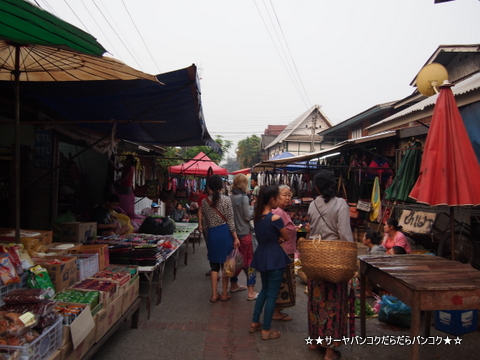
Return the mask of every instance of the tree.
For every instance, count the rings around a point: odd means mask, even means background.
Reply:
[[[224,154],[220,155],[207,146],[196,146],[187,148],[184,153],[182,157],[189,159],[193,159],[198,153],[203,152],[213,161],[218,165],[223,159],[226,155],[232,146],[233,142],[229,140],[225,140],[222,135],[217,135],[214,140],[219,144]]]
[[[220,166],[226,169],[230,172],[232,172],[239,169],[239,164],[235,157],[229,157],[226,159],[226,163],[224,163]]]
[[[236,153],[237,157],[237,161],[240,163],[240,167],[243,168],[252,167],[256,164],[261,161],[261,155],[260,151],[261,139],[257,135],[253,135],[244,139],[239,141],[237,147]]]

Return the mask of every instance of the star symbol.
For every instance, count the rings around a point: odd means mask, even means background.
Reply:
[[[320,336],[316,339],[317,345],[321,345],[323,342],[323,340]]]
[[[444,339],[445,344],[449,344],[450,346],[452,339],[448,337],[450,336],[445,336],[447,337]]]
[[[305,338],[306,344],[307,345],[312,345],[312,341],[315,339],[311,339],[309,336],[306,340]]]
[[[455,345],[461,345],[461,343],[462,339],[457,336],[458,337],[454,339],[455,343]]]

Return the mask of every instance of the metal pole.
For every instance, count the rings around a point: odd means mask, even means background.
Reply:
[[[15,184],[15,242],[18,243],[20,242],[20,211],[21,201],[20,192],[21,188],[20,183],[20,118],[20,98],[19,94],[20,88],[20,73],[19,69],[20,55],[20,46],[16,44],[15,49],[15,68],[14,72],[15,86],[15,178],[14,176]]]

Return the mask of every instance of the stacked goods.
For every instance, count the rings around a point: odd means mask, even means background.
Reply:
[[[107,279],[110,280],[117,282],[121,286],[125,284],[130,280],[131,276],[130,272],[122,271],[118,271],[114,272],[107,270],[102,270],[104,271],[100,271],[93,275],[93,278]]]
[[[70,304],[64,303],[59,303],[54,307],[54,312],[55,312],[63,317],[63,324],[66,325],[71,325],[84,309],[85,307],[77,305]]]
[[[57,302],[45,298],[45,291],[41,289],[14,289],[2,298],[6,305],[0,306],[0,350],[4,345],[15,346],[21,346],[32,342],[36,340],[44,330],[56,323],[58,318],[52,311]]]
[[[68,289],[55,295],[55,300],[66,303],[74,303],[89,304],[92,311],[99,303],[99,291],[84,291],[72,289]]]
[[[135,276],[138,272],[138,267],[132,266],[124,266],[114,265],[110,265],[104,270],[109,271],[114,273],[117,272],[129,272],[131,277]]]
[[[92,278],[82,280],[73,286],[74,289],[81,289],[91,291],[96,291],[101,292],[102,296],[101,301],[104,305],[108,305],[116,297],[117,293],[117,288],[118,284],[112,281]]]

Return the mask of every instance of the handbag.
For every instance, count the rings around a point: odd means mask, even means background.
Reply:
[[[370,212],[371,210],[371,202],[359,199],[356,206],[356,209],[361,211]]]

